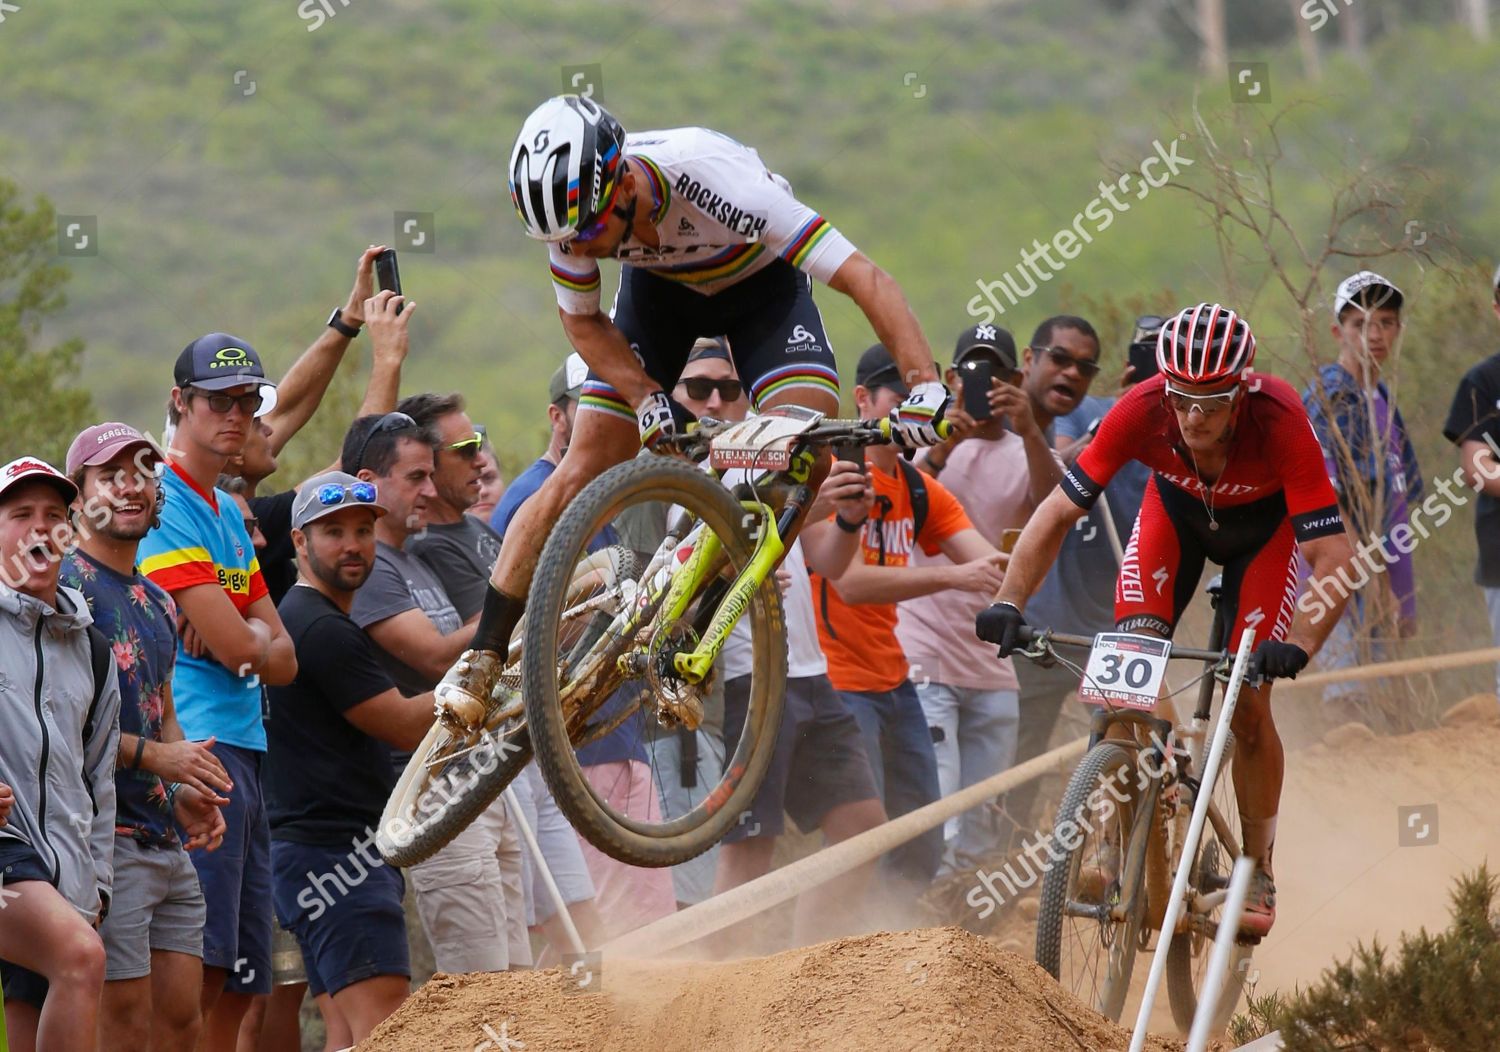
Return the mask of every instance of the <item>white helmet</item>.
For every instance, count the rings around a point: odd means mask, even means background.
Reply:
[[[617,120],[591,99],[576,95],[561,95],[545,101],[528,116],[517,137],[509,163],[511,198],[529,237],[550,242],[563,241],[589,225],[607,209],[617,187],[621,171],[625,131]]]

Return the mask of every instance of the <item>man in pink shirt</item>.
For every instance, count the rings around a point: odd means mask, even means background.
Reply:
[[[1027,348],[1024,371],[1018,367],[1016,344],[1009,331],[983,323],[961,332],[946,380],[954,391],[977,381],[976,365],[986,364],[992,379],[989,393],[990,419],[978,420],[961,411],[950,410],[955,436],[922,454],[917,466],[940,481],[958,500],[979,534],[1002,551],[1005,530],[1021,528],[1062,475],[1049,435],[1053,419],[1072,411],[1084,396],[1097,369],[1098,346]],[[1015,760],[1019,719],[1019,686],[1011,659],[997,659],[993,647],[973,635],[973,617],[987,604],[983,594],[955,589],[900,602],[898,633],[934,741],[941,793],[945,796],[1006,770]],[[945,870],[973,863],[999,847],[996,825],[984,808],[975,808],[946,824]],[[947,560],[916,551],[913,566],[937,564]]]

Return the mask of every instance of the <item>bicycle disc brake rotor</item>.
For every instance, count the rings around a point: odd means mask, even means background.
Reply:
[[[652,691],[657,719],[664,726],[671,728],[682,726],[696,730],[703,720],[704,710],[702,698],[707,688],[707,681],[695,685],[682,678],[673,666],[676,654],[690,652],[698,646],[699,636],[687,622],[678,621],[660,627],[653,635],[647,649],[646,678]]]

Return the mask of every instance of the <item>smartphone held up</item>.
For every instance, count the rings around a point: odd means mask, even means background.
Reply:
[[[383,291],[390,290],[398,296],[403,295],[395,250],[388,248],[377,255],[374,262],[376,280],[378,288]],[[397,305],[397,312],[398,316],[404,308],[404,303]]]

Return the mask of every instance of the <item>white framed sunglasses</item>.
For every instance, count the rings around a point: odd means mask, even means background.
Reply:
[[[1190,413],[1194,408],[1204,415],[1211,415],[1231,408],[1239,396],[1241,388],[1239,384],[1224,392],[1209,394],[1197,394],[1175,388],[1169,380],[1164,386],[1165,394],[1170,407],[1180,412]]]

